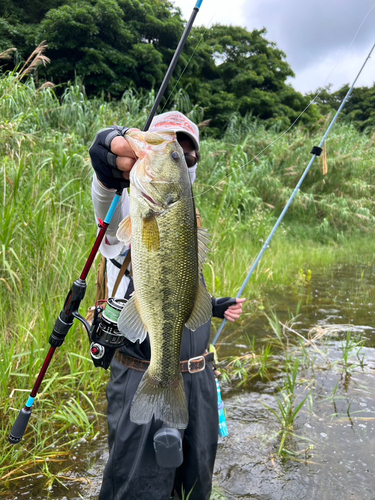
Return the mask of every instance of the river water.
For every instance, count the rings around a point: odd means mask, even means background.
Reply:
[[[221,383],[227,414],[229,437],[220,438],[214,476],[214,499],[301,500],[324,500],[341,499],[375,500],[375,269],[369,265],[356,267],[342,266],[300,278],[290,286],[269,290],[266,299],[259,303],[259,313],[248,315],[240,325],[227,324],[217,345],[220,358],[249,355],[249,338],[254,337],[254,350],[260,353],[267,343],[277,339],[264,312],[291,328],[282,338],[287,347],[276,347],[273,352],[274,369],[270,371],[269,380],[258,376],[240,387],[235,380],[230,383]],[[64,463],[64,479],[47,493],[45,489],[46,479],[41,475],[15,483],[6,498],[14,500],[22,498],[72,500],[96,498],[100,487],[100,481],[107,455],[105,418],[100,422],[98,439],[89,443],[82,443],[73,450],[70,459]],[[283,387],[285,376],[281,369],[287,356],[301,359],[294,395],[297,404],[306,397],[306,401],[296,416],[285,444],[288,459],[277,454],[280,443],[280,423],[271,409],[278,413],[277,397],[281,400],[280,391]],[[309,343],[302,341],[298,334],[308,339],[317,335],[318,340]],[[297,310],[299,314],[291,321]]]

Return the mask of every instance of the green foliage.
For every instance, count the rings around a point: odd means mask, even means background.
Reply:
[[[248,353],[241,356],[233,356],[223,359],[220,369],[224,381],[232,383],[237,387],[241,387],[261,378],[262,381],[271,380],[273,374],[277,371],[276,366],[276,360],[272,352],[272,347],[269,343],[262,347],[260,351],[256,353],[255,344],[255,339],[248,346]]]
[[[0,16],[9,19],[16,20],[32,24],[40,22],[44,16],[51,8],[55,8],[67,1],[65,0],[22,0],[21,2],[18,0],[0,0]]]
[[[308,397],[308,393],[301,401],[297,401],[300,399],[298,394],[296,394],[298,369],[300,363],[298,358],[296,358],[293,365],[292,369],[286,371],[286,375],[283,387],[276,398],[278,410],[273,409],[267,405],[266,406],[271,413],[277,418],[281,427],[280,431],[275,435],[281,437],[278,452],[279,456],[292,453],[284,448],[285,446],[287,438],[296,437],[300,439],[304,439],[300,436],[297,436],[293,431],[294,423],[297,416],[303,407]]]
[[[286,204],[309,161],[311,148],[315,141],[305,129],[297,128],[275,141],[270,138],[276,138],[262,124],[249,117],[240,120],[234,116],[222,141],[207,140],[203,147],[204,166],[201,170],[197,197],[204,196],[207,205],[216,206],[215,217],[230,219],[234,228],[240,225],[256,240],[265,235],[265,230],[271,227]],[[374,175],[373,138],[359,134],[353,126],[340,124],[333,129],[327,143],[327,176],[322,173],[321,158],[316,161],[288,212],[285,219],[289,226],[289,231],[299,231],[301,226],[315,220],[315,237],[324,242],[336,233],[338,239],[342,231],[372,231],[375,216],[372,201],[375,194],[373,181]],[[324,127],[316,133],[323,134]],[[312,234],[305,233],[309,239]]]
[[[103,92],[119,98],[125,90],[131,87],[150,89],[161,82],[170,57],[170,47],[176,47],[183,28],[182,21],[172,8],[170,2],[154,2],[149,0],[141,4],[130,0],[85,0],[80,2],[67,2],[58,8],[49,10],[38,28],[38,38],[48,39],[49,49],[48,54],[53,62],[45,72],[45,77],[57,83],[73,81],[76,75],[82,78],[88,93],[92,95],[99,95]]]
[[[8,5],[0,3],[0,50],[16,47],[18,52],[14,67],[43,40],[47,41],[48,49],[47,55],[52,63],[45,68],[39,68],[36,77],[41,81],[51,81],[58,85],[65,85],[79,77],[90,97],[103,95],[108,99],[120,99],[124,92],[133,88],[149,90],[159,87],[182,34],[184,26],[180,11],[169,1],[146,0],[142,2],[131,0],[50,0],[46,2],[24,2],[13,9]],[[171,105],[167,97],[176,94],[175,89],[184,89],[191,101],[204,110],[204,119],[211,121],[208,131],[211,135],[219,135],[226,127],[234,112],[242,116],[249,114],[266,122],[268,126],[284,127],[291,124],[307,105],[308,100],[286,83],[286,79],[294,73],[285,59],[285,54],[265,38],[265,29],[250,32],[243,28],[216,24],[209,30],[202,28],[193,28],[177,66],[164,100],[164,105]],[[311,107],[302,117],[303,123],[312,124],[318,118],[317,107]],[[12,67],[8,62],[4,70]]]
[[[184,25],[180,10],[169,1],[146,0],[142,2],[134,0],[64,0],[30,1],[0,0],[0,52],[15,46],[18,51],[13,62],[3,61],[3,71],[15,68],[43,40],[47,41],[51,65],[39,69],[35,77],[41,81],[51,81],[58,85],[65,85],[79,77],[84,84],[88,95],[119,99],[125,91],[136,88],[148,91],[159,87],[179,41]],[[265,38],[266,29],[249,31],[243,28],[216,24],[209,29],[193,27],[166,94],[164,105],[170,105],[168,97],[176,93],[176,89],[184,89],[191,101],[204,110],[204,120],[210,120],[210,127],[203,131],[218,137],[228,125],[234,113],[242,117],[250,115],[261,120],[269,127],[283,129],[295,121],[316,93],[304,96],[285,81],[294,74],[284,53]],[[375,90],[374,86],[354,89],[341,114],[348,123],[352,123],[361,131],[372,130],[375,124],[374,104]],[[334,114],[350,87],[346,85],[332,93],[330,86],[318,89],[319,93],[314,102],[299,119],[311,128],[321,115]]]
[[[349,123],[354,125],[359,131],[371,133],[375,125],[375,112],[374,108],[375,100],[375,85],[369,88],[367,87],[354,87],[351,94],[346,103],[342,111],[342,119]],[[319,111],[323,114],[330,114],[332,118],[350,89],[350,85],[346,85],[334,92],[331,92],[331,87],[319,88],[318,91],[319,94],[315,100],[316,105]],[[315,93],[310,93],[309,97],[313,98]]]
[[[67,91],[61,105],[51,89],[37,90],[32,79],[22,84],[16,73],[10,73],[0,79],[0,154],[2,159],[0,170],[0,295],[2,303],[0,321],[4,351],[1,361],[0,417],[2,422],[0,440],[4,445],[17,412],[25,403],[24,397],[34,383],[46,354],[47,341],[72,280],[80,275],[87,256],[87,250],[94,240],[96,229],[92,223],[92,212],[89,208],[91,170],[88,163],[88,144],[85,140],[86,135],[92,140],[94,133],[90,126],[97,128],[95,103],[88,104],[85,96],[78,86]],[[26,470],[34,465],[33,455],[40,453],[45,457],[56,455],[51,447],[44,451],[52,442],[71,441],[67,422],[57,430],[51,430],[53,426],[59,426],[54,418],[54,412],[61,399],[55,390],[67,391],[75,397],[66,415],[78,430],[73,441],[91,433],[95,414],[87,399],[79,396],[79,389],[94,390],[94,400],[106,374],[94,370],[87,349],[87,341],[75,324],[71,331],[71,337],[55,356],[55,366],[46,377],[28,431],[25,445],[4,455],[0,463],[1,471],[7,464],[22,461]],[[93,276],[88,279],[89,290],[82,309],[92,304]],[[83,353],[81,357],[67,356],[73,345]],[[49,445],[41,436],[49,436]],[[85,414],[91,415],[90,420],[84,418]]]

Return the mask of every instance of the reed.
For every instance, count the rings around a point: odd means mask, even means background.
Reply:
[[[277,454],[280,456],[291,455],[293,454],[285,448],[287,438],[307,439],[302,436],[296,435],[294,431],[294,424],[297,416],[304,405],[309,395],[308,393],[302,400],[296,392],[297,384],[297,374],[300,363],[298,358],[296,358],[291,369],[286,369],[283,387],[276,398],[278,410],[275,410],[266,404],[267,409],[276,417],[280,424],[281,429],[276,434],[273,438],[280,436],[280,442]]]

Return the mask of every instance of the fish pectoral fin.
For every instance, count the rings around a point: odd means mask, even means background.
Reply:
[[[203,265],[206,260],[209,249],[208,245],[209,245],[211,239],[207,229],[202,228],[198,228],[197,234],[198,244],[198,260],[200,268],[200,270],[202,269]]]
[[[211,297],[201,280],[199,281],[199,285],[197,297],[194,306],[192,313],[190,317],[186,323],[186,327],[193,331],[199,327],[209,321],[212,316],[212,302]]]
[[[121,333],[130,341],[134,343],[138,340],[142,342],[145,340],[147,333],[146,329],[142,321],[137,308],[135,295],[134,293],[123,308],[120,314],[118,321],[118,328]]]
[[[156,218],[153,214],[151,216],[144,218],[142,222],[142,241],[148,251],[157,251],[160,247],[160,239],[159,230]]]
[[[132,231],[131,220],[129,215],[123,219],[120,223],[117,231],[116,236],[119,240],[124,242],[127,245],[129,245],[131,241]]]

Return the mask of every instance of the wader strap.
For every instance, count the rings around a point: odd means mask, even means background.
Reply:
[[[202,219],[199,211],[196,207],[196,212],[197,226],[198,228],[202,228],[203,227],[202,224]]]
[[[130,248],[125,258],[117,277],[112,293],[112,297],[115,297],[118,288],[121,281],[121,280],[125,274],[126,270],[128,267],[130,263],[131,259],[131,253]]]

